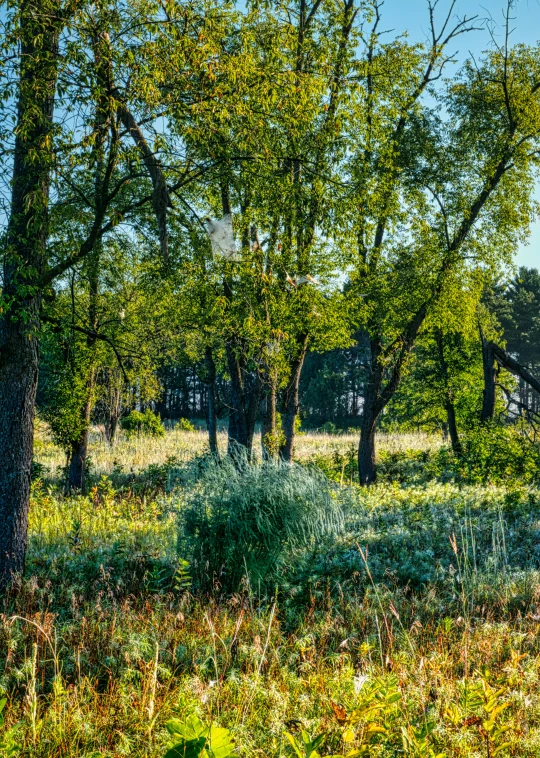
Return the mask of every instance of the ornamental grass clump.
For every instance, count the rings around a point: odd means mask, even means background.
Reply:
[[[201,589],[219,588],[225,591],[236,591],[244,579],[252,586],[271,583],[280,567],[291,561],[295,553],[326,537],[335,536],[342,529],[343,515],[329,480],[320,472],[293,465],[266,462],[256,463],[224,461],[221,465],[210,461],[199,482],[188,495],[187,504],[180,510],[179,547],[183,556],[189,553],[194,579]]]

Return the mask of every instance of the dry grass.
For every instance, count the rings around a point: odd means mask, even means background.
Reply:
[[[137,473],[152,465],[160,465],[173,457],[185,462],[207,450],[207,433],[201,429],[192,433],[173,428],[167,430],[164,438],[150,439],[143,437],[129,439],[121,433],[117,443],[112,449],[99,429],[93,428],[90,437],[90,456],[93,472],[97,475],[109,475],[120,466],[123,471]],[[335,453],[344,454],[358,446],[358,435],[352,434],[337,435],[307,432],[298,435],[296,443],[296,458],[301,461],[318,456],[330,456]],[[420,432],[404,434],[378,434],[377,439],[377,449],[393,452],[410,449],[421,450],[435,449],[441,445],[440,437]],[[46,467],[53,477],[60,477],[65,463],[65,455],[61,449],[52,443],[45,424],[38,424],[35,447],[35,459]],[[221,453],[225,453],[227,446],[227,435],[224,430],[218,433],[218,442]],[[254,452],[259,453],[260,445],[257,440]]]

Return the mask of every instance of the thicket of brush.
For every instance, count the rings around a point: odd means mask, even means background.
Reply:
[[[4,601],[0,623],[1,756],[163,758],[173,742],[179,746],[167,755],[226,757],[233,745],[238,756],[459,756],[537,756],[540,751],[540,564],[539,490],[528,483],[494,486],[432,481],[408,485],[382,483],[368,491],[348,485],[334,454],[327,457],[326,469],[338,471],[333,482],[312,464],[295,466],[214,464],[203,458],[156,464],[135,478],[119,468],[109,477],[99,476],[86,497],[63,497],[61,479],[39,478],[34,481],[28,568],[20,588]],[[208,731],[211,722],[229,732]]]
[[[262,463],[251,465],[245,460],[234,462],[227,460],[220,464],[209,461],[191,491],[179,497],[179,552],[189,558],[197,587],[207,590],[213,587],[225,592],[238,591],[243,580],[266,591],[279,577],[279,570],[294,562],[301,551],[326,538],[335,537],[342,531],[343,519],[341,508],[327,478],[320,471],[276,463]]]

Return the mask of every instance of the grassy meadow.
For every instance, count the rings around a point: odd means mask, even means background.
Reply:
[[[227,729],[238,756],[370,756],[475,757],[540,755],[540,490],[514,479],[502,484],[471,484],[429,467],[441,440],[423,435],[382,435],[378,441],[382,476],[378,485],[361,490],[354,481],[354,435],[299,435],[296,465],[217,466],[205,457],[205,433],[169,430],[163,439],[123,439],[111,450],[96,430],[92,436],[89,494],[65,498],[62,485],[64,458],[41,427],[38,432],[26,578],[5,601],[0,618],[0,700],[4,700],[0,733],[0,755],[85,758],[192,756],[193,740],[169,751],[192,718]],[[229,749],[217,747],[214,756],[226,756]]]

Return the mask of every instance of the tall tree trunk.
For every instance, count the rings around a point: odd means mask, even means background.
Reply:
[[[381,347],[380,339],[369,339],[366,334],[366,348],[369,343],[368,368],[369,372],[362,409],[361,429],[358,452],[358,461],[359,483],[365,486],[375,483],[377,478],[375,438],[376,425],[380,414],[388,401],[383,400],[383,369],[380,361]]]
[[[358,452],[358,461],[359,481],[361,485],[369,485],[375,483],[377,477],[376,466],[375,431],[378,417],[382,409],[378,403],[382,389],[382,372],[379,362],[379,347],[375,341],[371,341],[370,364],[370,372],[366,388],[362,409],[361,429]]]
[[[73,442],[69,454],[68,475],[67,488],[69,492],[76,491],[83,492],[85,487],[85,480],[89,430],[87,426],[78,439]],[[90,413],[89,403],[87,403],[88,413]]]
[[[83,409],[82,432],[78,438],[72,442],[69,458],[68,475],[68,491],[78,491],[83,492],[85,488],[85,479],[87,464],[89,430],[94,403],[94,371],[92,370],[88,381],[87,396],[87,400]]]
[[[246,423],[244,404],[243,369],[241,362],[236,356],[232,345],[227,344],[226,349],[227,360],[231,383],[231,409],[229,415],[228,438],[228,454],[234,457],[238,447],[243,448],[247,450],[248,444],[248,435]]]
[[[115,410],[111,410],[109,417],[107,421],[106,430],[106,435],[108,442],[111,447],[114,447],[116,443],[120,418],[119,413]]]
[[[121,414],[122,400],[122,389],[118,382],[122,382],[123,377],[119,379],[113,372],[109,372],[109,381],[114,385],[109,387],[109,401],[108,416],[106,426],[106,437],[111,447],[115,446]]]
[[[411,319],[402,334],[395,353],[392,367],[384,364],[388,362],[388,355],[384,352],[380,335],[372,335],[369,339],[369,376],[366,395],[363,406],[362,432],[359,446],[358,463],[360,484],[367,485],[373,483],[376,479],[375,452],[375,430],[378,417],[393,397],[400,384],[405,365],[428,312],[427,303],[423,303]],[[383,387],[384,376],[387,377]]]
[[[457,426],[455,407],[451,398],[447,398],[445,406],[447,415],[448,430],[453,453],[458,456],[461,455],[462,449]]]
[[[272,460],[277,458],[279,443],[277,431],[277,413],[276,406],[277,396],[276,383],[273,377],[267,376],[264,381],[264,390],[262,408],[261,443],[263,460]]]
[[[448,431],[450,438],[452,449],[455,455],[460,456],[462,451],[457,425],[455,406],[453,400],[453,396],[449,381],[449,372],[444,349],[444,338],[441,330],[436,330],[435,337],[438,352],[440,368],[444,386],[444,404],[447,417]]]
[[[210,452],[214,457],[218,458],[219,454],[217,435],[217,406],[216,383],[216,369],[211,346],[207,346],[205,350],[204,373],[204,383],[206,387],[207,403],[206,411],[207,413],[207,426],[209,441]]]
[[[483,399],[481,414],[481,422],[486,423],[493,420],[494,416],[496,399],[496,388],[495,384],[496,376],[495,358],[492,345],[481,333],[482,347],[483,371],[484,382]]]
[[[290,377],[284,392],[283,400],[282,421],[282,429],[284,437],[284,441],[280,448],[280,456],[282,460],[288,463],[292,463],[294,452],[296,419],[299,411],[299,387],[302,370],[307,352],[309,336],[304,334],[299,340],[299,352],[291,367]]]
[[[107,441],[111,447],[115,446],[122,409],[122,394],[124,383],[124,378],[119,366],[106,370],[103,374],[103,381],[106,387],[105,392],[106,415],[105,428],[105,433]]]
[[[377,477],[375,457],[376,452],[375,447],[375,435],[377,416],[372,406],[365,408],[362,416],[361,431],[358,452],[358,457],[359,479],[361,485],[369,485],[375,483]]]
[[[249,412],[250,398],[249,377],[245,370],[242,348],[237,352],[238,343],[233,337],[226,342],[226,354],[231,386],[231,408],[229,413],[228,434],[228,455],[235,460],[242,450],[246,451],[248,458],[251,456],[253,433],[249,428],[251,416]],[[224,167],[220,182],[220,188],[223,214],[227,215],[232,213],[229,186],[225,168]],[[225,297],[230,305],[234,298],[232,277],[226,276],[223,283]]]
[[[86,390],[86,401],[81,410],[81,434],[77,439],[73,440],[70,452],[70,458],[68,476],[68,491],[77,490],[83,492],[85,487],[85,478],[88,449],[88,440],[90,423],[95,401],[96,359],[96,338],[90,334],[86,341],[90,364]],[[90,254],[88,261],[89,302],[88,317],[89,328],[92,333],[96,332],[98,328],[99,272],[99,268],[102,245],[98,241]]]
[[[102,176],[104,161],[104,148],[110,112],[110,103],[107,94],[111,87],[109,62],[107,55],[103,55],[104,49],[106,53],[108,43],[101,34],[94,38],[94,62],[96,75],[101,91],[97,101],[94,126],[95,140],[93,155],[94,167],[94,201],[97,214],[106,206]],[[90,335],[86,338],[90,364],[87,384],[86,401],[81,411],[81,435],[72,443],[68,479],[68,489],[84,492],[89,429],[94,403],[96,369],[95,365],[96,339]],[[88,254],[87,263],[87,272],[89,293],[88,324],[90,332],[98,332],[99,272],[103,244],[101,239],[96,241]]]
[[[249,460],[251,457],[255,425],[260,396],[260,382],[258,373],[246,370],[243,347],[234,337],[226,343],[226,353],[229,372],[231,379],[231,392],[232,406],[229,416],[228,439],[228,455],[235,458],[240,449],[245,450]],[[222,206],[224,215],[232,213],[228,181],[225,168],[220,183]],[[230,304],[233,299],[233,285],[231,277],[224,277],[224,294]],[[246,226],[243,231],[243,247],[249,247],[249,230]]]
[[[226,349],[229,372],[231,379],[231,410],[229,416],[228,441],[228,454],[234,458],[237,454],[240,448],[245,450],[249,459],[251,457],[255,425],[260,396],[260,382],[257,374],[247,371],[242,360],[237,357],[231,344],[227,344]]]
[[[31,472],[33,453],[34,412],[39,362],[39,345],[37,336],[31,332],[38,329],[38,302],[28,299],[25,311],[30,318],[27,323],[3,321],[1,328],[0,393],[0,590],[9,583],[13,576],[23,574],[26,549]]]
[[[251,457],[253,445],[257,415],[260,404],[260,378],[257,372],[249,372],[246,376],[244,382],[244,402],[246,418],[247,438],[248,443],[247,446],[249,457]]]
[[[3,310],[0,319],[0,588],[5,587],[16,576],[23,573],[26,549],[31,470],[33,451],[34,412],[39,364],[39,322],[40,294],[32,291],[32,279],[43,272],[46,262],[47,224],[50,175],[52,160],[52,125],[58,61],[58,8],[56,2],[22,2],[20,8],[20,74],[17,109],[17,122],[12,179],[12,194],[3,269]]]

